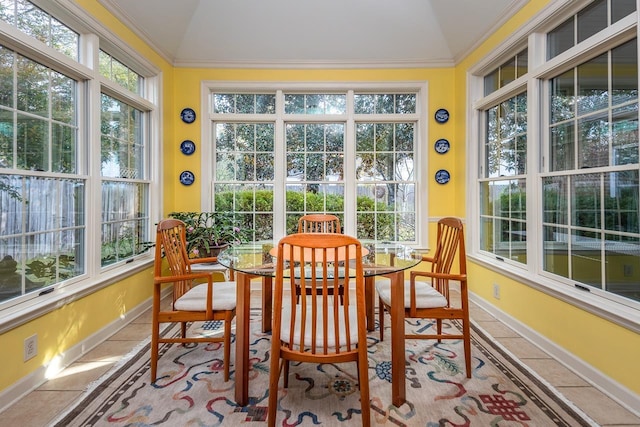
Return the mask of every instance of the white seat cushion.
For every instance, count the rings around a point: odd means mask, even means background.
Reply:
[[[290,338],[291,308],[282,308],[281,342],[289,342]],[[349,333],[350,339],[352,345],[357,344],[358,338],[356,307],[349,307],[348,312],[350,329]],[[334,320],[333,311],[329,309],[328,316],[328,327],[329,331],[327,341],[329,347],[335,347]],[[310,347],[312,343],[311,326],[312,317],[310,316],[311,308],[308,308],[306,322],[304,342],[304,347]],[[341,332],[341,338],[340,345],[345,346],[347,341],[345,332],[346,328],[344,317],[344,310],[340,309],[338,312]],[[316,345],[319,349],[324,345],[323,328],[322,320],[318,319],[316,335]],[[301,322],[300,321],[300,307],[296,307],[296,321],[294,343],[298,347],[300,344],[299,339]]]
[[[416,293],[416,308],[429,308],[444,307],[448,304],[446,298],[436,290],[428,283],[423,281],[415,281]],[[383,278],[376,280],[375,286],[379,296],[385,304],[390,305],[391,303],[391,280],[387,278]],[[410,281],[405,279],[404,288],[404,308],[410,308]]]
[[[206,311],[207,283],[203,283],[195,286],[174,302],[174,306],[175,310],[188,311]],[[213,282],[213,310],[233,310],[236,306],[236,282]]]

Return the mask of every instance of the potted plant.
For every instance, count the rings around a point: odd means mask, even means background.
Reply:
[[[218,255],[220,251],[230,245],[238,244],[247,240],[249,230],[242,229],[232,213],[226,212],[171,212],[169,217],[183,221],[186,227],[187,251],[190,257],[196,258],[201,257],[214,257]]]

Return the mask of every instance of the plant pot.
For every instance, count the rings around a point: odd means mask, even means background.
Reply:
[[[229,243],[225,243],[220,245],[209,245],[209,249],[203,246],[198,247],[198,257],[202,258],[211,257],[217,257],[222,250],[226,249],[229,245]]]

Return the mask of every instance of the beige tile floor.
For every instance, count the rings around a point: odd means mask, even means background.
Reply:
[[[106,372],[124,355],[149,336],[151,319],[150,311],[147,311],[109,339],[84,355],[57,376],[29,394],[23,399],[0,413],[0,426],[23,427],[35,427],[46,426],[78,398],[84,391],[87,385],[99,378]],[[471,304],[471,317],[500,343],[555,387],[601,426],[614,427],[640,427],[640,418],[624,408],[545,353],[479,307]],[[259,290],[251,295],[254,300],[253,306],[259,306]]]

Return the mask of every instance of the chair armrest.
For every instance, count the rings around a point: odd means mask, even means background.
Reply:
[[[425,255],[422,256],[422,261],[425,262],[433,263],[435,258]]]
[[[459,274],[441,273],[425,271],[411,271],[410,276],[412,283],[416,277],[427,277],[439,279],[446,279],[451,280],[466,281],[468,275],[464,274]]]
[[[190,258],[188,262],[192,265],[194,264],[207,263],[217,263],[217,257],[203,257],[199,258]]]
[[[169,283],[179,281],[184,281],[202,278],[206,278],[211,277],[213,273],[209,272],[197,272],[199,273],[194,273],[182,275],[172,276],[160,276],[154,277],[154,283]]]

